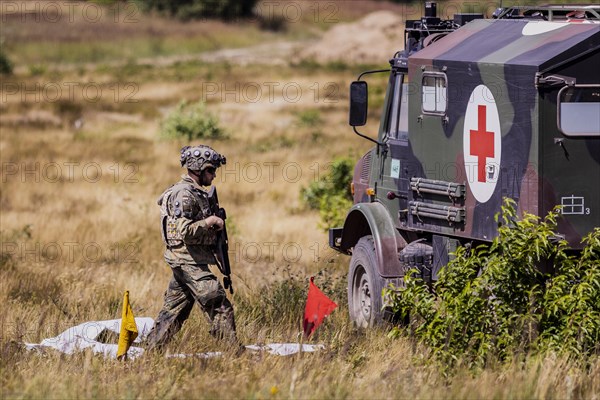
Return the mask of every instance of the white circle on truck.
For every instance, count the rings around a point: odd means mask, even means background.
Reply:
[[[463,149],[466,175],[470,190],[477,201],[481,203],[487,202],[493,195],[500,173],[501,151],[501,135],[499,115],[495,100],[490,89],[484,85],[479,85],[472,91],[465,115],[463,137]]]

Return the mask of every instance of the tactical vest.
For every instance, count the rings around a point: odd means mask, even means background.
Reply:
[[[158,204],[160,208],[161,220],[161,230],[163,241],[168,248],[178,247],[183,245],[183,239],[178,228],[178,219],[185,218],[195,221],[203,220],[211,215],[208,198],[208,194],[189,183],[182,181],[172,186],[165,190],[158,200]],[[197,243],[190,244],[204,244],[202,238],[198,238]]]

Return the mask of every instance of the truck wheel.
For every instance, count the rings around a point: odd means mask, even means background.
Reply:
[[[362,328],[376,325],[383,322],[382,299],[382,291],[384,284],[384,279],[380,277],[377,271],[377,264],[375,250],[372,235],[362,237],[354,247],[350,264],[348,278],[348,301],[350,318],[357,327]]]

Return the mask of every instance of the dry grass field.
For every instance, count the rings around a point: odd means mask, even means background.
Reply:
[[[371,1],[320,2],[298,1],[304,17],[290,23],[287,31],[276,34],[259,30],[255,21],[181,23],[139,13],[119,14],[90,2],[105,13],[97,22],[82,17],[83,3],[51,2],[3,2],[1,44],[15,66],[15,74],[1,76],[0,127],[1,186],[0,195],[0,398],[575,398],[598,399],[600,395],[600,361],[585,366],[561,357],[525,357],[509,365],[492,363],[484,372],[459,368],[450,375],[441,372],[431,360],[427,350],[409,338],[387,339],[385,330],[356,331],[347,317],[346,280],[347,259],[330,250],[317,212],[306,210],[300,201],[299,190],[327,173],[328,164],[337,156],[358,158],[369,149],[370,143],[352,134],[346,123],[348,83],[364,68],[337,64],[321,66],[295,59],[296,51],[330,27],[326,12],[336,11],[336,21],[352,21],[375,9],[401,10],[402,6]],[[212,359],[171,359],[152,354],[124,364],[85,352],[71,356],[25,351],[22,342],[35,343],[85,321],[119,318],[123,291],[129,289],[135,316],[157,317],[171,272],[163,260],[156,199],[162,190],[179,179],[179,149],[187,142],[160,138],[160,121],[183,99],[193,101],[204,100],[227,133],[227,138],[205,142],[227,156],[228,164],[218,171],[216,181],[222,205],[227,209],[235,294],[233,298],[240,338],[246,344],[300,341],[303,300],[310,275],[340,305],[310,342],[325,344],[324,351],[284,357],[248,352],[237,356],[208,336],[208,325],[197,308],[169,349],[173,354],[224,350],[224,356]],[[383,78],[372,83],[381,90],[386,83]],[[376,60],[373,64],[384,67],[387,60]],[[318,18],[310,12],[323,11]]]

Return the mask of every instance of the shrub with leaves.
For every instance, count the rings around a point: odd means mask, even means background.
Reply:
[[[321,218],[321,226],[325,229],[343,224],[346,215],[352,204],[350,189],[350,184],[352,180],[353,162],[350,158],[337,158],[332,163],[329,169],[329,173],[318,180],[312,182],[308,187],[302,188],[300,193],[302,202],[310,209],[319,209]]]
[[[503,205],[501,216],[496,216],[499,234],[490,246],[483,245],[470,249],[462,247],[457,250],[455,257],[442,271],[432,291],[415,275],[405,277],[406,288],[401,290],[385,289],[395,311],[410,317],[409,330],[421,341],[432,347],[438,359],[448,366],[452,366],[459,359],[473,367],[482,367],[491,359],[510,360],[514,355],[525,352],[550,350],[571,355],[590,355],[600,350],[600,230],[598,227],[583,240],[586,246],[579,258],[569,253],[567,243],[556,236],[557,219],[561,217],[557,208],[542,220],[528,213],[518,222],[514,202],[508,198]],[[539,271],[542,264],[554,271],[551,275]],[[401,330],[397,328],[391,334],[401,334]]]
[[[283,32],[287,31],[287,20],[286,16],[273,13],[268,13],[271,15],[257,15],[258,24],[260,29],[265,31],[276,32]]]
[[[323,121],[321,115],[320,111],[317,109],[308,109],[310,110],[305,110],[297,114],[297,122],[298,126],[303,127],[313,128],[321,125]]]
[[[227,136],[225,132],[219,125],[217,118],[207,111],[204,103],[200,102],[189,104],[184,100],[165,118],[161,124],[161,136],[170,139],[184,138],[188,141],[199,139],[223,139]]]
[[[219,18],[227,20],[252,16],[253,9],[258,0],[181,0],[177,1],[157,0],[137,0],[137,4],[139,4],[141,9],[147,11],[155,11],[162,14],[175,17],[181,20],[187,20],[203,18]]]
[[[9,75],[12,74],[13,70],[13,65],[11,61],[5,53],[1,46],[0,48],[0,74],[5,74]]]
[[[566,351],[576,354],[589,354],[600,350],[600,228],[596,227],[594,231],[584,239],[585,247],[579,259],[569,258],[562,263],[559,273],[549,281],[544,296],[544,304],[541,335],[540,340],[544,346],[557,351]]]

